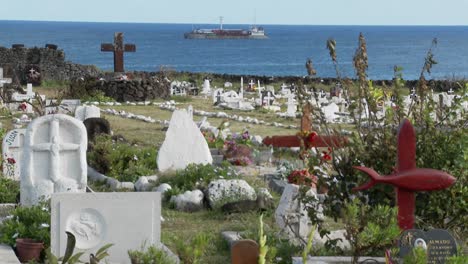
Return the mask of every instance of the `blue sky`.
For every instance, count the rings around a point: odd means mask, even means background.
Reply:
[[[119,0],[118,0],[0,0],[1,20],[75,21],[112,22],[183,23],[189,23],[198,24],[207,23],[211,24],[218,23],[219,16],[223,16],[226,24],[252,24],[255,16],[257,24],[293,24],[316,25],[468,25],[468,0]]]

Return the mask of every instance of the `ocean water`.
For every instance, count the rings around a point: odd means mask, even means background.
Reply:
[[[404,79],[418,79],[425,57],[433,38],[438,38],[438,44],[433,51],[437,62],[428,78],[440,79],[445,78],[468,78],[468,26],[313,26],[269,25],[263,26],[270,39],[264,40],[188,40],[183,38],[183,33],[192,30],[192,25],[188,24],[97,23],[62,22],[0,21],[0,46],[9,47],[13,44],[24,44],[28,47],[36,46],[41,47],[48,43],[55,44],[65,51],[66,59],[76,63],[95,65],[104,70],[113,70],[113,53],[100,51],[100,44],[113,42],[113,32],[124,32],[124,42],[136,44],[137,53],[125,53],[125,70],[137,70],[154,71],[163,66],[180,71],[205,72],[275,76],[302,76],[306,74],[305,63],[307,58],[311,58],[319,77],[336,77],[335,71],[326,46],[327,39],[334,38],[337,43],[337,51],[340,71],[343,76],[354,77],[352,58],[357,46],[359,33],[363,32],[367,43],[369,62],[368,76],[373,79],[392,79],[394,65],[402,66]],[[248,25],[225,25],[225,28],[246,28]],[[212,28],[218,25],[195,25],[202,28]]]

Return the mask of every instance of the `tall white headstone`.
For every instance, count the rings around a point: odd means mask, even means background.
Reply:
[[[3,173],[5,177],[10,178],[16,180],[20,180],[20,170],[22,162],[22,156],[24,141],[25,129],[15,129],[8,132],[3,139],[2,147],[3,157]]]
[[[199,129],[190,117],[188,113],[185,109],[180,110],[175,110],[172,115],[165,139],[158,153],[157,162],[159,171],[163,172],[165,171],[183,169],[192,163],[201,164],[211,164],[213,160],[211,154],[210,150],[206,141]]]
[[[48,199],[53,193],[70,192],[85,192],[87,183],[87,164],[86,160],[87,138],[87,134],[84,124],[75,118],[60,114],[39,117],[30,123],[26,131],[24,148],[23,153],[23,164],[21,168],[21,182],[20,186],[21,198],[21,203],[26,206],[37,204],[41,198]]]
[[[339,111],[339,106],[334,103],[332,103],[324,107],[322,107],[322,110],[324,114],[325,118],[327,121],[328,122],[333,122],[335,118],[339,117],[334,113],[340,112]]]
[[[296,116],[297,106],[297,104],[294,99],[294,94],[290,94],[288,95],[287,110],[287,115],[290,116]]]
[[[79,120],[83,121],[89,118],[95,118],[95,117],[99,118],[100,116],[100,108],[93,105],[94,106],[78,106],[75,111],[75,118]]]
[[[160,223],[161,215],[161,198],[159,192],[132,192],[128,193],[94,193],[72,194],[67,193],[53,194],[51,202],[51,249],[55,256],[64,256],[67,240],[66,231],[71,232],[76,237],[76,251],[85,252],[81,260],[88,261],[90,253],[94,253],[104,245],[110,243],[114,244],[108,251],[109,255],[105,260],[111,263],[131,263],[127,254],[127,250],[139,250],[146,242],[146,246],[154,245],[161,247],[160,237],[161,231]]]
[[[210,94],[211,92],[210,81],[209,79],[205,79],[203,84],[203,88],[201,92],[203,94]]]

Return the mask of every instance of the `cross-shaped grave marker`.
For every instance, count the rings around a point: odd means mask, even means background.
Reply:
[[[3,68],[0,68],[0,88],[3,87],[4,84],[8,84],[12,82],[12,79],[10,78],[4,78],[3,75]]]
[[[329,136],[323,136],[311,133],[311,121],[310,114],[312,110],[312,106],[308,102],[303,109],[303,114],[301,120],[301,131],[300,135],[280,136],[275,136],[267,137],[263,140],[263,144],[268,146],[281,147],[300,147],[303,140],[304,146],[307,150],[313,147],[329,147],[333,148],[338,147],[343,147],[348,141],[346,137],[342,137],[333,135]]]
[[[452,176],[442,171],[431,169],[416,167],[416,137],[414,129],[409,120],[405,119],[401,125],[398,134],[398,149],[397,154],[398,158],[396,172],[391,175],[385,176],[381,176],[371,168],[356,166],[354,168],[364,172],[370,176],[371,180],[367,183],[359,187],[352,189],[356,191],[366,190],[378,183],[385,183],[395,186],[398,210],[398,224],[402,230],[412,229],[414,224],[415,200],[415,192],[420,191],[431,191],[444,189],[449,187],[455,183],[456,179]]]
[[[135,52],[137,47],[133,44],[123,44],[123,33],[121,32],[116,32],[114,36],[114,44],[109,43],[105,43],[101,44],[101,51],[106,52],[113,52],[114,54],[114,72],[124,72],[124,52]]]

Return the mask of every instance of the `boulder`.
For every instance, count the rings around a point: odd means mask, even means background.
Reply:
[[[167,191],[172,189],[172,188],[169,184],[165,183],[162,183],[162,184],[152,189],[154,190],[152,191],[161,192],[161,194],[163,194]]]
[[[243,201],[248,200],[255,201],[257,198],[255,191],[245,180],[226,180],[222,179],[213,181],[209,184],[207,191],[207,198],[210,206],[214,209],[219,209],[224,205],[228,203]]]
[[[202,191],[198,190],[194,190],[192,191],[186,191],[185,193],[174,196],[171,197],[170,202],[175,204],[176,209],[180,211],[191,212],[199,211],[199,210],[203,209],[203,200],[204,196]]]

